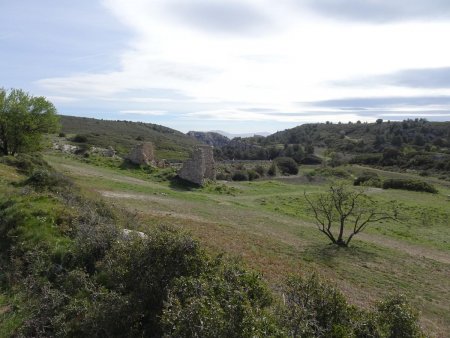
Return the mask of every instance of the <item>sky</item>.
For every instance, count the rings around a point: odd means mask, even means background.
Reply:
[[[274,132],[306,123],[388,120],[400,120],[419,117],[434,121],[450,120],[450,0],[134,0],[0,0],[0,88],[21,88],[36,96],[44,96],[54,103],[60,114],[119,120],[142,121],[160,124],[185,132],[192,130],[221,130],[233,133]]]

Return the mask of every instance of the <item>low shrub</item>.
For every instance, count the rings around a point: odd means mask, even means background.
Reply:
[[[257,165],[254,169],[261,177],[265,176],[266,170],[262,165]]]
[[[367,186],[381,188],[382,186],[382,181],[376,173],[368,171],[365,171],[354,180],[354,185],[357,186]]]
[[[423,192],[434,193],[438,193],[437,189],[432,185],[426,182],[417,180],[409,179],[388,179],[383,182],[382,189],[398,189],[414,191]]]
[[[78,134],[74,136],[71,141],[78,143],[84,143],[88,142],[88,137],[85,135]]]
[[[73,182],[65,176],[61,174],[51,170],[43,169],[37,169],[22,183],[25,185],[29,185],[40,191],[45,190],[51,190],[55,191],[70,188],[73,184]]]
[[[305,277],[291,277],[287,279],[283,291],[285,299],[285,306],[280,307],[279,314],[282,326],[287,330],[288,337],[343,337],[352,336],[352,322],[354,310],[347,302],[344,296],[336,289],[329,284],[324,282],[315,274]]]
[[[247,172],[249,181],[254,181],[252,180],[259,179],[261,177],[259,173],[254,170],[248,170]]]
[[[278,167],[283,174],[290,174],[294,175],[298,174],[298,166],[297,164],[292,158],[288,157],[279,157],[275,159],[275,162]]]
[[[223,172],[219,172],[218,174],[217,172],[216,179],[219,180],[227,180],[225,181],[231,180],[231,175],[228,173]]]
[[[50,170],[51,168],[49,164],[43,159],[41,155],[35,154],[32,155],[28,154],[20,154],[16,156],[8,156],[0,157],[0,162],[14,167],[19,171],[25,174],[29,175],[33,173],[37,169],[43,169]]]
[[[350,163],[355,164],[363,164],[374,165],[379,164],[383,157],[383,155],[381,154],[364,154],[362,155],[358,155],[354,157],[350,160]]]
[[[278,171],[278,169],[274,161],[269,168],[267,172],[267,175],[271,177],[273,177],[277,175]]]
[[[248,181],[249,179],[249,177],[247,171],[242,170],[238,170],[233,173],[232,178],[233,181]]]

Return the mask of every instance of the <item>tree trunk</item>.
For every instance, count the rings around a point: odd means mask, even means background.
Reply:
[[[344,226],[344,220],[341,219],[340,224],[340,228],[339,235],[337,239],[337,241],[338,245],[342,245],[338,243],[344,243],[345,245],[345,241],[343,240]]]

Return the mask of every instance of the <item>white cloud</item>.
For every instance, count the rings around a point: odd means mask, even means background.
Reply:
[[[79,74],[65,77],[42,79],[37,84],[54,95],[95,99],[137,102],[148,104],[148,112],[154,111],[152,104],[160,102],[171,103],[186,100],[173,97],[158,97],[151,94],[153,88],[174,90],[189,98],[190,102],[216,104],[216,108],[209,110],[194,109],[189,118],[218,117],[228,120],[265,120],[302,122],[311,117],[254,113],[238,110],[239,105],[267,107],[283,112],[311,109],[307,104],[299,108],[298,102],[310,102],[348,97],[367,97],[445,95],[450,92],[449,88],[412,88],[396,86],[379,86],[375,88],[341,86],[333,85],[334,81],[373,76],[408,69],[450,66],[450,46],[442,39],[450,34],[450,22],[396,22],[383,25],[340,21],[338,22],[294,8],[291,1],[247,0],[229,2],[232,6],[245,6],[247,13],[255,11],[255,20],[261,19],[270,29],[265,28],[255,35],[253,26],[249,32],[244,28],[241,33],[234,31],[229,34],[223,34],[227,21],[221,22],[220,30],[208,28],[209,22],[193,22],[196,13],[191,11],[174,13],[166,8],[178,5],[182,0],[106,0],[102,2],[123,24],[135,31],[135,37],[129,44],[129,49],[120,54],[120,68],[112,72]],[[316,111],[319,120],[332,120],[337,111],[328,112]],[[337,120],[351,120],[355,115],[341,114]],[[213,4],[227,7],[227,1],[209,0]],[[192,3],[201,7],[206,1],[197,0]],[[233,107],[228,102],[240,102]],[[133,95],[133,91],[139,91],[140,95]],[[182,6],[189,6],[189,1]]]
[[[166,115],[167,113],[166,111],[156,110],[150,111],[152,110],[121,110],[120,113],[123,114],[141,115],[154,116],[159,116]]]

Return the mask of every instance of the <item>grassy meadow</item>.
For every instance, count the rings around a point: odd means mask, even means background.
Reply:
[[[170,169],[155,171],[140,169],[125,169],[113,160],[92,158],[88,160],[81,160],[73,156],[52,153],[45,156],[46,160],[59,171],[71,177],[88,194],[102,198],[113,205],[127,210],[146,227],[145,232],[157,225],[166,224],[188,230],[210,250],[240,257],[246,265],[260,271],[275,289],[289,273],[301,273],[314,270],[335,282],[338,287],[355,304],[369,307],[383,296],[392,293],[404,293],[421,313],[421,323],[429,334],[440,337],[450,336],[450,198],[450,188],[447,182],[431,178],[419,178],[434,184],[439,190],[439,194],[434,194],[390,189],[366,188],[368,193],[386,207],[394,200],[401,205],[401,222],[389,221],[369,226],[365,232],[354,237],[348,249],[339,248],[328,244],[327,238],[318,231],[305,203],[304,194],[315,194],[325,191],[335,176],[310,175],[318,168],[311,166],[300,167],[300,175],[247,182],[231,182],[219,181],[200,188],[186,186],[165,178],[174,174]],[[340,168],[349,174],[346,180],[351,184],[353,177],[363,170],[376,170],[355,166]],[[386,178],[395,177],[416,177],[412,174],[391,173],[377,170],[379,175]]]

